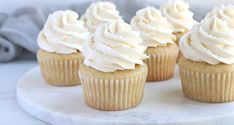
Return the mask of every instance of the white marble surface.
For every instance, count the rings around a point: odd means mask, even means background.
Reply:
[[[185,98],[181,91],[178,72],[173,79],[157,83],[146,84],[144,101],[136,108],[130,110],[115,112],[104,112],[95,110],[90,108],[85,105],[82,92],[81,87],[53,87],[48,85],[41,77],[38,66],[24,75],[19,82],[17,88],[18,99],[19,103],[24,109],[27,112],[33,116],[52,124],[57,125],[73,125],[82,124],[89,125],[134,125],[182,125],[234,125],[234,103],[216,104],[201,103]]]
[[[49,125],[31,116],[24,112],[20,106],[18,104],[16,100],[16,84],[18,80],[25,72],[33,67],[37,64],[36,60],[32,59],[24,58],[21,60],[16,60],[12,62],[8,63],[0,63],[0,125]]]

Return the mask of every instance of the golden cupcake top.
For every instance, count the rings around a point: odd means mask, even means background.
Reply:
[[[122,70],[135,69],[136,64],[143,65],[143,60],[147,58],[147,56],[143,53],[146,49],[146,47],[141,46],[142,40],[140,37],[138,32],[132,30],[132,28],[126,23],[122,20],[118,20],[110,23],[104,24],[97,28],[97,29],[87,40],[84,45],[83,52],[83,53],[85,57],[84,64],[93,68],[99,71],[106,72],[113,72],[118,70]]]
[[[174,32],[181,32],[183,33],[189,31],[192,27],[194,25],[197,23],[193,18],[193,14],[189,9],[189,4],[184,2],[183,0],[172,0],[168,2],[162,5],[161,5],[160,9],[162,13],[162,15],[166,17],[167,18],[169,23],[171,23],[174,27]]]
[[[49,15],[44,27],[38,36],[38,44],[40,48],[48,52],[53,52],[61,54],[68,54],[75,53],[82,50],[83,43],[85,39],[90,35],[89,30],[84,27],[84,23],[82,21],[78,21],[78,14],[75,12],[68,10],[64,11],[57,11]]]
[[[92,3],[87,9],[85,13],[81,18],[85,23],[85,26],[92,32],[94,32],[98,26],[102,25],[100,24],[111,22],[122,18],[119,14],[118,10],[116,10],[116,6],[113,3],[109,2],[95,2],[97,3]]]
[[[131,23],[131,27],[135,30],[140,32],[140,35],[143,40],[143,45],[149,47],[166,46],[167,44],[174,43],[174,42],[176,38],[172,33],[173,31],[173,26],[169,23],[168,23],[166,18],[162,17],[161,12],[155,8],[153,7],[148,7],[137,11],[135,16],[132,18]]]
[[[190,32],[185,35],[181,38],[179,47],[183,54],[185,58],[195,61],[204,62],[214,65],[219,63],[232,64],[234,63],[234,29],[229,26],[227,21],[221,19],[215,16],[212,17],[203,19],[201,23],[197,24],[192,28]]]

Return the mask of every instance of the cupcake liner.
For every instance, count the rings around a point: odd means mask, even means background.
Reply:
[[[145,65],[146,66],[142,67],[140,71],[134,75],[130,74],[127,75],[125,74],[114,75],[110,73],[110,77],[102,77],[94,75],[87,75],[81,70],[79,70],[79,76],[82,84],[83,92],[84,90],[85,100],[86,104],[90,107],[98,110],[111,111],[117,111],[132,108],[138,105],[142,100],[144,92],[144,86],[146,78],[147,72],[147,66]],[[98,73],[100,71],[96,71],[98,75]]]
[[[144,61],[147,64],[148,68],[148,72],[147,81],[157,81],[166,80],[172,78],[174,74],[174,70],[177,58],[178,50],[178,48],[173,50],[159,53],[145,53],[150,57]]]
[[[177,64],[179,60],[183,55],[181,51],[180,50],[177,57],[177,62],[176,60]]]
[[[179,70],[180,72],[181,81],[184,94],[188,97],[195,100],[212,103],[216,103],[229,102],[234,100],[234,69],[231,73],[230,71],[226,72],[213,72],[207,71],[207,69],[206,68],[202,68],[198,70],[184,66],[180,66]],[[193,66],[196,67],[198,66]]]
[[[65,55],[60,55],[56,54],[54,55],[51,53],[46,52],[41,50],[39,50],[37,56],[39,63],[41,71],[41,74],[48,84],[56,86],[68,86],[79,85],[80,83],[79,76],[78,78],[77,72],[79,67],[82,63],[83,62],[83,58],[80,53],[76,55],[67,55],[66,54],[66,58],[62,56],[65,56]]]
[[[179,51],[176,62],[178,63],[180,58],[184,55],[181,53],[183,52]]]

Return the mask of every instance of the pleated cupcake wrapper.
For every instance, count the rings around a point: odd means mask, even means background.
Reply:
[[[180,67],[180,74],[183,91],[186,96],[195,100],[203,101],[204,102],[217,103],[233,101],[234,99],[234,72],[220,73],[206,73],[194,71],[189,71],[191,70],[185,69]]]
[[[79,66],[83,63],[83,60],[81,59],[62,60],[46,59],[40,59],[39,62],[42,74],[42,75],[47,82],[48,83],[52,85],[59,86],[68,86],[79,85],[80,83],[80,82],[79,78],[77,74]]]
[[[88,77],[79,73],[80,78],[85,97],[86,104],[91,107],[95,109],[109,111],[117,111],[131,108],[136,106],[142,101],[144,90],[144,86],[146,78],[147,73],[143,72],[144,73],[141,73],[136,76],[132,76],[128,78],[112,79],[102,78]]]
[[[177,56],[178,52],[173,52],[175,53],[171,53],[153,54],[149,54],[149,58],[145,60],[146,65],[147,63],[148,68],[148,72],[147,81],[157,81],[166,80],[172,77],[173,77],[175,65],[176,64]]]
[[[177,64],[179,60],[183,55],[181,51],[180,50],[177,57],[177,62],[176,60]]]

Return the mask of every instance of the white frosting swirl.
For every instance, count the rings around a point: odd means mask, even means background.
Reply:
[[[193,18],[193,14],[190,10],[189,12],[189,4],[184,2],[182,1],[184,0],[177,0],[173,1],[170,1],[162,5],[160,8],[161,11],[163,16],[165,16],[168,20],[169,23],[173,24],[174,28],[174,32],[181,32],[183,33],[189,31],[192,27],[193,26],[197,23]]]
[[[222,5],[218,7],[215,7],[212,11],[207,14],[206,18],[209,18],[215,16],[220,19],[223,20],[225,20],[227,22],[229,27],[234,28],[234,5],[228,5],[226,6]]]
[[[137,11],[136,16],[133,17],[131,21],[131,25],[133,29],[140,32],[141,37],[143,40],[143,45],[150,47],[165,46],[169,43],[174,43],[174,42],[176,38],[172,33],[173,31],[173,26],[169,23],[168,23],[166,18],[162,17],[160,11],[152,7],[148,7]]]
[[[191,30],[191,32],[184,35],[180,41],[180,48],[185,58],[195,61],[206,62],[206,63],[214,65],[219,63],[232,64],[234,63],[234,30],[228,26],[227,22],[222,20],[221,20],[215,16],[211,18],[206,18],[202,20],[200,24],[195,25]]]
[[[106,23],[111,22],[122,18],[121,17],[120,15],[119,17],[119,13],[116,9],[116,7],[113,3],[109,2],[95,2],[97,3],[92,3],[87,9],[85,13],[81,18],[85,23],[86,27],[88,27],[89,30],[93,32],[95,31],[97,27],[104,23]]]
[[[82,50],[83,43],[90,33],[87,31],[89,30],[84,27],[84,23],[82,21],[78,21],[78,14],[75,12],[68,10],[64,11],[58,11],[51,14],[49,16],[42,31],[39,33],[38,38],[38,44],[40,48],[44,50],[49,52],[53,52],[61,54],[68,54],[75,53]]]
[[[132,30],[130,26],[122,20],[118,20],[120,21],[113,21],[115,22],[105,24],[98,27],[94,34],[85,42],[83,50],[84,50],[83,53],[85,57],[84,64],[88,66],[92,67],[97,70],[104,72],[113,72],[117,70],[119,70],[134,69],[136,64],[138,64],[142,65],[143,63],[143,59],[146,59],[147,57],[144,53],[146,47],[141,46],[142,40],[139,36],[138,32]]]

